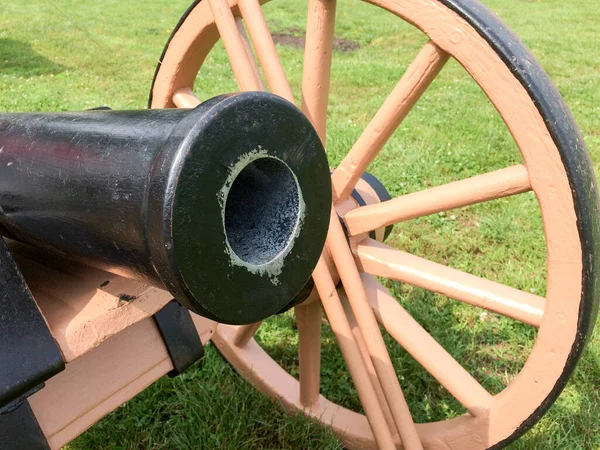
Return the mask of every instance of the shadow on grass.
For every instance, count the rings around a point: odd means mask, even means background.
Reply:
[[[42,75],[57,74],[63,72],[66,68],[65,66],[58,64],[39,54],[33,49],[29,43],[7,38],[0,38],[0,74],[21,76],[27,78]]]

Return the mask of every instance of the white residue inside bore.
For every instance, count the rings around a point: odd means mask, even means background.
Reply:
[[[229,255],[232,265],[242,266],[253,273],[268,277],[273,284],[277,285],[287,256],[293,248],[296,239],[301,231],[305,215],[305,205],[297,178],[285,162],[268,154],[268,151],[260,147],[245,154],[231,167],[226,181],[217,196],[222,209],[222,220],[227,242],[225,252]]]

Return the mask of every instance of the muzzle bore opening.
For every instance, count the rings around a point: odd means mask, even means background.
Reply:
[[[286,249],[295,236],[301,213],[301,195],[297,180],[288,166],[281,160],[271,157],[262,157],[251,162],[241,170],[234,180],[227,195],[225,206],[225,231],[229,245],[235,254],[245,263],[257,266],[269,263]]]

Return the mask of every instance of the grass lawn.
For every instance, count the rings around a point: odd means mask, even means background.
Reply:
[[[145,108],[157,57],[189,0],[132,2],[111,0],[0,1],[0,111],[40,111],[79,110],[107,104],[115,109]],[[242,381],[209,344],[203,364],[174,379],[163,378],[133,400],[122,406],[67,447],[72,450],[115,448],[121,449],[260,448],[341,448],[334,435],[303,418],[289,416]],[[456,62],[449,63],[382,151],[370,169],[395,196],[520,163],[521,156],[498,115],[479,88]],[[412,221],[396,227],[388,242],[411,253],[539,295],[545,295],[546,248],[536,198],[530,193]],[[395,17],[356,0],[345,0],[338,3],[336,34],[340,48],[334,54],[327,149],[333,166],[341,160],[426,40],[423,35]],[[485,0],[521,38],[547,70],[574,113],[597,169],[600,161],[600,11],[597,0]],[[401,283],[386,283],[406,309],[491,393],[500,392],[521,368],[536,337],[534,328]],[[547,415],[510,449],[600,449],[600,334],[596,332],[571,382]],[[388,346],[416,421],[441,420],[463,414],[465,410],[391,339]],[[271,30],[278,34],[278,49],[297,95],[301,80],[303,51],[295,46],[305,24],[306,0],[282,0],[264,6]],[[360,410],[360,405],[329,326],[324,321],[322,393],[345,406]],[[259,330],[258,339],[293,375],[297,375],[297,335],[292,312],[268,320]],[[196,91],[203,99],[236,89],[224,51],[220,43],[210,55],[197,81]]]

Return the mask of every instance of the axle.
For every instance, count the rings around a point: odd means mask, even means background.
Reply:
[[[167,289],[180,302],[194,312],[225,323],[249,323],[263,319],[287,306],[306,283],[320,255],[327,231],[331,201],[329,171],[324,149],[314,129],[298,109],[276,96],[264,93],[246,93],[213,98],[192,110],[90,111],[71,113],[0,114],[0,232],[6,236],[51,252]]]

